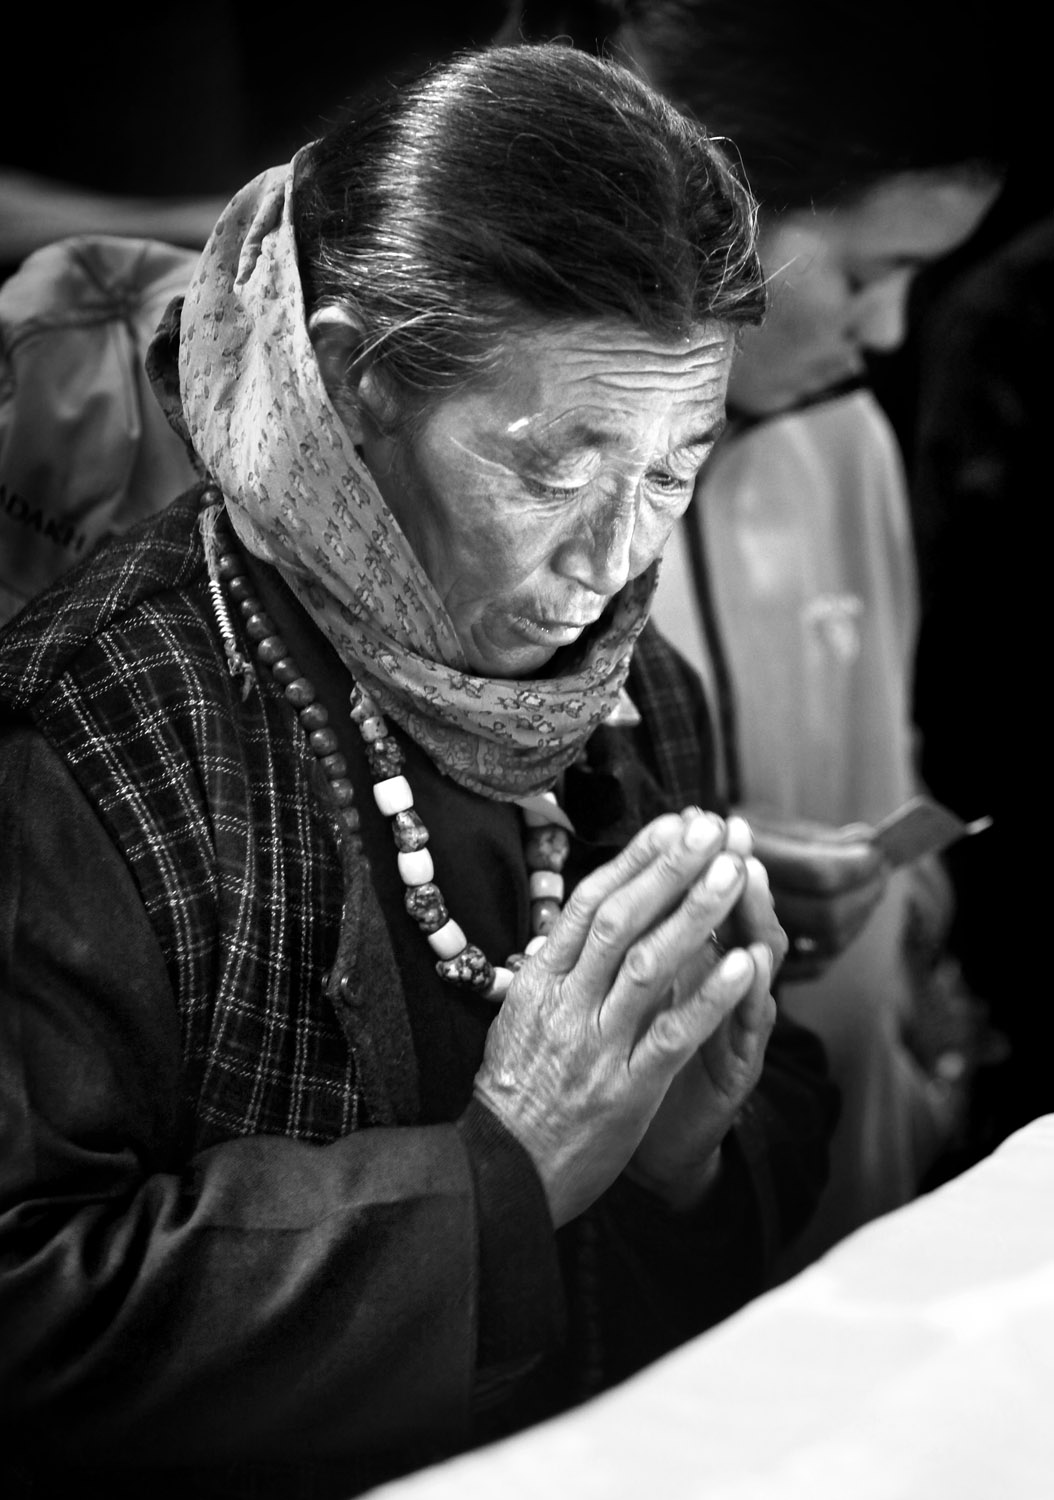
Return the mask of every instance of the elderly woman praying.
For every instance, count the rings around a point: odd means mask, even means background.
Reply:
[[[156,389],[201,473],[199,485],[31,602],[0,637],[2,1091],[0,1095],[0,1366],[7,1453],[44,1495],[105,1481],[108,1495],[346,1495],[569,1406],[723,1318],[761,1287],[771,1257],[805,1222],[821,1188],[835,1109],[822,1051],[812,1034],[777,1015],[771,991],[786,946],[746,824],[716,805],[710,730],[696,678],[647,623],[662,550],[720,430],[738,330],[764,311],[751,198],[716,144],[628,71],[561,46],[494,48],[459,56],[364,106],[237,194],[216,225],[185,296],[170,307],[150,353]]]

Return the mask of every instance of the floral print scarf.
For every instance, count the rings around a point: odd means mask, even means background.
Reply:
[[[223,493],[235,532],[248,551],[274,566],[352,672],[378,703],[456,782],[490,797],[510,800],[546,790],[572,761],[596,726],[619,712],[633,647],[646,618],[657,576],[654,567],[625,588],[578,645],[573,669],[552,677],[499,680],[470,675],[451,621],[329,399],[308,333],[291,214],[292,192],[301,151],[288,166],[266,170],[236,195],[215,227],[184,300],[178,366],[183,411],[194,449]]]

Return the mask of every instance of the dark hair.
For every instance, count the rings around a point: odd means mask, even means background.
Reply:
[[[755,205],[718,147],[633,72],[563,45],[496,47],[459,55],[354,112],[310,148],[294,194],[294,220],[307,312],[332,302],[352,310],[366,331],[366,345],[404,389],[426,393],[458,388],[497,364],[508,330],[574,320],[627,320],[660,338],[682,338],[693,324],[712,319],[733,325],[759,322],[764,309],[763,279],[755,248]]]
[[[907,171],[999,170],[1008,155],[992,76],[993,6],[973,0],[881,0],[881,4],[840,0],[594,0],[590,3],[529,3],[511,5],[501,35],[536,39],[567,32],[583,47],[621,57],[682,110],[701,121],[713,137],[730,139],[761,207],[776,211],[848,202],[888,176]]]

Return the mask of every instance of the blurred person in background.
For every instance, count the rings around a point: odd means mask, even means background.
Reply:
[[[861,1223],[909,1200],[962,1133],[971,1078],[992,1047],[987,1022],[945,946],[953,906],[947,871],[936,855],[891,870],[866,833],[921,789],[911,691],[918,613],[916,563],[902,459],[892,427],[866,385],[868,350],[894,348],[904,335],[907,295],[914,275],[970,238],[998,195],[1003,169],[994,135],[977,103],[985,38],[970,26],[970,9],[920,6],[852,9],[822,0],[792,6],[756,0],[628,0],[610,5],[514,7],[506,34],[557,36],[628,59],[648,80],[734,147],[759,202],[760,249],[771,298],[764,323],[743,332],[729,387],[729,423],[664,558],[654,618],[702,675],[721,724],[726,794],[748,815],[791,946],[781,1004],[822,1034],[844,1099],[825,1201],[782,1269],[795,1270]]]

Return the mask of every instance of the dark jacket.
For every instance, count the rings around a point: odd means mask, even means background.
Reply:
[[[269,677],[232,677],[215,627],[193,494],[91,560],[29,606],[0,639],[2,877],[0,881],[0,1394],[7,1444],[44,1495],[104,1478],[108,1493],[143,1493],[343,1495],[561,1408],[716,1322],[760,1289],[770,1255],[803,1223],[822,1185],[833,1106],[821,1052],[811,1035],[779,1021],[761,1082],[728,1140],[720,1189],[698,1214],[676,1217],[626,1181],[556,1236],[531,1159],[470,1093],[492,1010],[440,984],[423,941],[402,910],[390,840],[364,817],[365,859],[352,860],[288,705]],[[577,873],[599,861],[662,806],[712,802],[703,702],[689,670],[652,631],[644,632],[629,687],[645,722],[635,731],[600,730],[563,790],[577,827]],[[527,903],[516,810],[456,789],[406,743],[411,781],[436,847],[462,852],[448,898],[471,936],[492,953],[512,951]],[[258,579],[313,677],[338,704],[350,682],[272,574]],[[363,755],[346,743],[362,807],[370,805]]]

